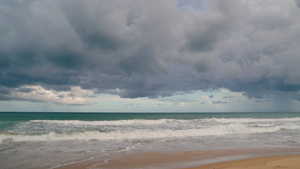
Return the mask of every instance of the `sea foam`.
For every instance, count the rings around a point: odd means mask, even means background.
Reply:
[[[184,124],[189,125],[187,124],[194,123],[188,120],[172,120],[164,120],[135,120],[123,121],[97,121],[93,122],[81,121],[61,121],[45,120],[41,121],[39,120],[31,121],[31,123],[59,123],[67,125],[97,125],[101,126],[106,125],[129,125],[130,127],[117,127],[103,132],[95,130],[91,130],[88,128],[83,131],[59,132],[52,131],[46,134],[34,134],[36,135],[20,133],[19,134],[13,133],[4,133],[0,134],[0,138],[1,142],[9,141],[46,141],[69,140],[90,140],[94,139],[99,140],[115,140],[138,139],[147,139],[172,138],[200,137],[198,136],[217,136],[233,134],[243,134],[264,133],[277,132],[283,130],[291,130],[300,129],[300,125],[283,124],[279,125],[269,124],[264,124],[250,125],[243,123],[223,123],[224,121],[221,123],[201,125],[201,123],[197,126],[194,124],[195,128],[189,127],[183,128]],[[130,126],[138,124],[144,126],[144,129],[135,128]],[[168,122],[169,124],[162,127],[158,127],[154,124],[163,124]],[[179,127],[175,127],[180,123]],[[248,119],[247,122],[252,121]],[[153,125],[155,126],[149,126],[147,125]]]
[[[89,121],[71,120],[32,120],[29,122],[36,123],[52,123],[61,124],[84,125],[94,125],[101,126],[112,125],[116,126],[125,125],[135,125],[139,124],[146,125],[155,125],[165,123],[169,121],[168,119],[160,119],[158,120],[124,120],[106,121]]]

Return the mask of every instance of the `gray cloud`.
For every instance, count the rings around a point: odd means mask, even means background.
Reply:
[[[213,104],[226,104],[228,102],[220,101],[212,101]]]
[[[231,99],[235,97],[232,96],[226,96],[222,97],[222,99]]]
[[[290,100],[299,100],[300,81],[299,32],[300,12],[299,1],[240,1],[232,0],[228,1],[214,0],[205,2],[199,12],[185,11],[177,5],[177,1],[154,2],[150,1],[82,1],[32,0],[28,1],[0,1],[0,96],[4,101],[13,92],[32,92],[22,86],[30,85],[39,85],[49,90],[64,91],[70,91],[72,86],[79,86],[83,89],[93,90],[97,93],[109,93],[131,98],[140,97],[152,97],[169,96],[176,93],[197,90],[215,90],[222,87],[235,91],[245,93],[248,97],[262,98],[266,95],[271,95],[275,97],[283,97]]]
[[[295,0],[297,6],[300,8],[300,1],[299,0]]]

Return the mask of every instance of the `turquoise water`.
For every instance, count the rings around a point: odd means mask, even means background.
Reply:
[[[300,148],[300,113],[291,113],[287,112],[277,113],[51,113],[37,112],[33,113],[27,112],[0,112],[0,160],[1,168],[29,168],[49,168],[61,165],[75,161],[96,158],[100,158],[107,161],[116,155],[140,152],[163,151],[210,150],[217,149],[254,148]]]
[[[38,120],[85,120],[89,121],[100,120],[118,120],[141,119],[150,119],[152,120],[165,118],[168,119],[184,119],[207,118],[214,118],[212,117],[219,118],[285,118],[300,117],[300,113],[296,112],[281,112],[273,113],[269,112],[243,113],[89,113],[57,112],[53,113],[43,112],[0,112],[0,121],[15,121]]]

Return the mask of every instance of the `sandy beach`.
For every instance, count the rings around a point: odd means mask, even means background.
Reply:
[[[57,167],[54,169],[78,169],[107,168],[111,169],[130,168],[152,168],[197,169],[271,169],[300,169],[300,158],[299,149],[234,149],[232,150],[209,150],[205,151],[171,152],[162,153],[160,152],[137,154],[121,156],[109,161],[101,160],[96,160],[80,162]]]
[[[299,169],[300,167],[300,155],[283,155],[281,156],[270,156],[264,157],[254,158],[239,160],[224,162],[210,164],[197,167],[187,168],[188,169]]]

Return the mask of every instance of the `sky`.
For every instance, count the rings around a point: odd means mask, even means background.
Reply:
[[[233,112],[300,111],[300,0],[165,0],[161,1],[137,0],[24,0],[0,0],[0,111],[68,111],[91,112]]]

